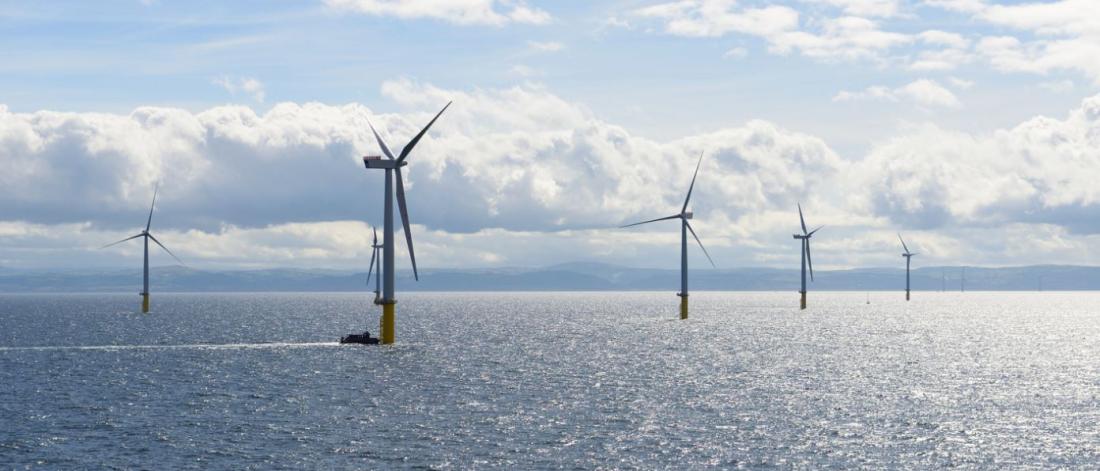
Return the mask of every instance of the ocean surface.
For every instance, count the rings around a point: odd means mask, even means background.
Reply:
[[[265,469],[671,468],[1019,468],[1097,467],[1100,459],[1100,293],[916,293],[908,304],[896,293],[842,293],[810,293],[810,310],[798,311],[798,293],[693,293],[691,320],[679,321],[674,293],[420,293],[399,295],[396,346],[338,346],[338,336],[368,328],[377,335],[378,310],[364,294],[155,294],[150,315],[137,314],[140,298],[134,295],[0,295],[0,468],[49,467],[101,469]]]

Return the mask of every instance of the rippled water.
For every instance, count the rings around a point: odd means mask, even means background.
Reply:
[[[692,320],[675,321],[678,298],[670,293],[405,294],[398,306],[398,343],[391,347],[336,345],[338,336],[378,324],[364,294],[156,294],[153,314],[134,314],[139,299],[132,295],[0,295],[0,464],[131,468],[522,468],[869,467],[1080,467],[1100,463],[1100,293],[918,293],[907,306],[897,293],[874,293],[868,306],[863,293],[811,293],[809,311],[797,311],[797,293],[699,293],[692,296]]]

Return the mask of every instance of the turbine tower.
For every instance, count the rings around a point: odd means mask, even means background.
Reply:
[[[794,234],[792,238],[801,240],[801,288],[800,292],[801,298],[800,305],[800,309],[805,310],[807,306],[807,286],[806,282],[807,264],[809,267],[810,279],[813,281],[812,259],[810,249],[810,240],[813,235],[824,226],[820,226],[812,231],[808,231],[803,215],[800,203],[798,205],[802,234]]]
[[[159,246],[182,265],[184,263],[177,257],[150,233],[151,220],[152,216],[158,189],[155,188],[152,202],[148,218],[146,227],[141,233],[101,247],[101,249],[109,247],[140,237],[144,237],[144,255],[143,278],[143,291],[139,293],[142,297],[142,313],[148,313],[150,305],[149,278],[149,241],[150,239]]]
[[[910,272],[911,258],[919,253],[911,253],[899,233],[898,236],[903,246],[904,252],[901,256],[905,257],[906,261],[906,301],[910,301]]]
[[[622,226],[619,228],[626,228],[664,220],[681,219],[681,289],[677,296],[681,297],[680,308],[681,319],[688,319],[688,277],[687,232],[690,231],[710,263],[717,268],[689,222],[693,217],[693,213],[687,210],[703,155],[701,154],[685,199],[679,214]]]
[[[366,169],[385,169],[384,198],[384,219],[382,255],[382,270],[380,274],[384,278],[380,303],[383,307],[381,322],[381,344],[392,344],[394,340],[395,327],[394,264],[393,200],[395,192],[393,188],[394,174],[396,172],[396,197],[402,221],[404,234],[415,278],[418,282],[418,276],[402,176],[401,168],[407,165],[406,159],[414,147],[443,112],[451,105],[450,101],[402,150],[396,159],[368,119],[368,124],[386,158],[368,156],[363,158]]]

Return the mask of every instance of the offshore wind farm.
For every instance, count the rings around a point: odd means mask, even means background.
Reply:
[[[1095,410],[1100,406],[1100,228],[1096,178],[1100,173],[1100,71],[1093,57],[1100,46],[1100,8],[1081,0],[661,0],[566,2],[543,0],[291,0],[279,2],[85,2],[60,0],[0,6],[0,335],[0,467],[16,469],[1092,469],[1100,460]]]

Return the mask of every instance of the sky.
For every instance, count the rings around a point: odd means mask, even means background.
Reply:
[[[35,269],[141,266],[140,240],[99,249],[142,230],[156,185],[160,185],[151,231],[192,268],[365,268],[370,256],[370,227],[381,224],[382,173],[364,169],[360,158],[380,153],[367,121],[398,150],[448,102],[454,102],[414,150],[405,173],[413,235],[419,267],[530,267],[577,260],[675,269],[679,258],[679,231],[674,220],[621,230],[616,226],[678,213],[699,156],[704,156],[691,203],[694,227],[719,268],[799,266],[798,203],[811,226],[825,225],[813,240],[815,269],[901,266],[899,232],[917,255],[913,265],[1100,264],[1100,11],[1092,0],[1023,1],[953,0],[633,0],[627,1],[447,0],[135,1],[0,3],[0,266]],[[700,249],[690,247],[692,267],[708,266]],[[153,252],[154,266],[174,263],[164,252]],[[410,268],[403,254],[396,266]]]

